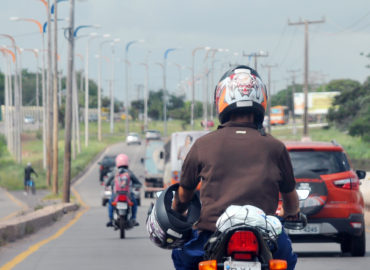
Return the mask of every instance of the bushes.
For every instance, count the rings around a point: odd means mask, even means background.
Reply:
[[[5,136],[0,134],[0,156],[1,158],[4,154],[6,150],[6,141]]]

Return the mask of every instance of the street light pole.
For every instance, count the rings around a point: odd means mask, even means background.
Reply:
[[[110,42],[110,40],[106,40],[102,42],[101,42],[99,46],[99,55],[98,74],[98,103],[97,101],[98,109],[98,141],[100,141],[102,140],[101,121],[101,81],[102,63],[102,48],[103,44]],[[111,35],[107,34],[102,36],[105,38],[111,37],[109,36]]]
[[[167,135],[167,99],[166,80],[166,76],[167,62],[168,54],[171,52],[176,50],[176,48],[170,48],[166,50],[164,54],[163,71],[163,101],[164,105],[163,105],[164,123],[164,136],[166,139]]]
[[[14,91],[14,97],[15,111],[14,113],[15,117],[14,121],[15,127],[14,141],[15,145],[15,155],[16,159],[19,164],[21,163],[22,159],[21,152],[22,154],[21,141],[20,120],[20,99],[19,84],[17,72],[18,71],[17,58],[17,47],[15,41],[15,40],[12,36],[5,34],[0,34],[0,36],[5,37],[11,40],[14,53],[15,62],[15,67],[14,86],[15,90]]]
[[[88,147],[89,135],[89,118],[88,120],[89,112],[89,79],[88,75],[89,67],[89,44],[92,39],[97,37],[98,36],[97,33],[91,33],[89,38],[88,39],[86,48],[85,65],[85,146]]]
[[[195,98],[195,55],[196,51],[209,48],[210,47],[198,47],[194,49],[193,48],[192,55],[192,94],[191,111],[191,119],[190,123],[191,125],[191,129],[194,130],[194,116]]]
[[[148,92],[149,74],[149,67],[148,63],[142,63],[141,66],[142,64],[145,68],[146,73],[145,74],[145,79],[144,96],[144,130],[147,130],[148,128]]]
[[[36,103],[37,111],[39,107],[39,76],[38,72],[39,68],[39,53],[38,49],[23,49],[23,51],[28,51],[33,53],[35,57],[36,61],[36,89],[35,87],[36,93]],[[39,126],[39,120],[40,120],[38,111],[37,112],[37,123]]]
[[[10,60],[8,56],[11,54],[14,64],[16,60],[15,55],[11,50],[4,48],[0,48],[0,50],[4,56],[7,64],[7,73],[5,77],[5,124],[7,139],[7,147],[10,152],[14,155],[14,151],[15,147],[14,142],[14,130],[13,126],[14,120],[14,113],[10,113],[10,112],[13,108],[13,112],[14,110],[12,100],[13,100],[12,95],[12,85],[11,64]]]
[[[125,60],[126,68],[125,72],[126,82],[125,104],[125,136],[127,137],[129,130],[129,118],[128,120],[129,114],[128,108],[129,106],[129,63],[128,54],[130,46],[136,43],[143,42],[143,40],[132,40],[127,43],[125,47]]]

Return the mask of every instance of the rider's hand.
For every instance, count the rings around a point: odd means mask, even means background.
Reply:
[[[279,214],[278,212],[278,216],[283,218],[287,220],[295,220],[300,216],[298,216],[300,212],[299,213],[299,209],[295,214],[287,213],[285,212],[283,208],[281,208]]]

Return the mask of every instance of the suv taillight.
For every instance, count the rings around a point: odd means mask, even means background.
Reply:
[[[351,190],[359,190],[359,183],[358,179],[352,178],[346,178],[348,179],[335,180],[334,183],[335,186],[341,188]]]
[[[228,255],[233,257],[234,259],[241,260],[249,260],[251,259],[258,254],[259,247],[257,238],[255,234],[251,231],[236,231],[231,237],[228,243],[227,252]]]
[[[103,169],[103,165],[100,165],[100,171],[104,170]]]

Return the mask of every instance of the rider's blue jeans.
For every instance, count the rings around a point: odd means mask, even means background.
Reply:
[[[130,195],[130,199],[133,203],[132,210],[132,214],[131,219],[136,219],[137,213],[137,201],[135,197],[134,193],[131,192]],[[114,209],[112,205],[112,203],[114,200],[116,195],[112,193],[112,195],[109,201],[108,207],[108,211],[109,219],[112,220],[113,220],[113,213]]]
[[[182,248],[174,249],[172,252],[172,259],[176,270],[189,270],[198,269],[199,262],[203,260],[204,252],[203,248],[205,244],[208,240],[212,233],[213,232],[206,231],[199,233],[194,229],[192,239],[185,244]],[[278,244],[278,250],[273,253],[273,258],[286,260],[288,264],[287,270],[294,270],[297,260],[297,255],[293,252],[290,239],[288,235],[283,231],[277,240]]]

